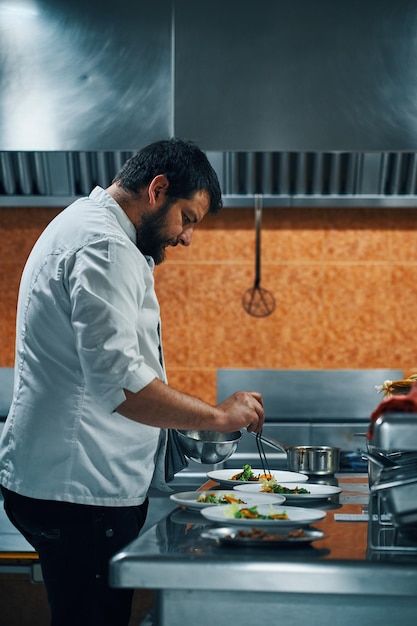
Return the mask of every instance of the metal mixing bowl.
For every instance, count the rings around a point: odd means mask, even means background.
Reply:
[[[179,437],[179,443],[184,454],[191,460],[205,464],[216,464],[227,460],[235,451],[242,435],[240,431],[228,433],[222,433],[210,430],[177,430]]]

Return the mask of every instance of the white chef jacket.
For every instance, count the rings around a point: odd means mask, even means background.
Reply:
[[[125,399],[124,388],[134,392],[140,391],[156,377],[166,382],[165,372],[159,356],[160,338],[158,334],[160,311],[154,288],[153,261],[137,250],[135,228],[119,205],[101,187],[96,187],[88,198],[79,199],[59,214],[46,228],[32,250],[22,276],[18,302],[14,396],[0,442],[0,482],[8,489],[29,497],[105,506],[128,506],[142,504],[151,482],[159,488],[169,490],[164,483],[163,464],[167,431],[135,422],[114,411]]]

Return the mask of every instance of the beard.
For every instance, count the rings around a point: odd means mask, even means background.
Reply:
[[[166,216],[173,201],[168,200],[163,206],[161,206],[157,213],[148,213],[142,216],[140,226],[136,228],[136,244],[138,248],[144,255],[152,257],[156,265],[162,263],[166,255],[166,247],[169,245],[176,245],[177,242],[169,239],[166,234]]]

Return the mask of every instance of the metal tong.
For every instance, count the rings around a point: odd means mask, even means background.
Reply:
[[[267,459],[263,444],[262,430],[258,433],[254,433],[256,437],[256,441],[258,452],[260,459],[262,467],[263,473],[268,475],[271,476],[271,473]]]

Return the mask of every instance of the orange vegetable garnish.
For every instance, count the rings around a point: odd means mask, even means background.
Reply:
[[[257,519],[259,516],[259,514],[253,512],[248,509],[241,509],[241,512],[245,517],[250,518]]]
[[[273,476],[270,474],[260,474],[259,479],[261,480],[263,479],[268,480],[272,480]]]
[[[225,500],[230,503],[242,503],[242,500],[239,499],[226,494],[224,497]]]

